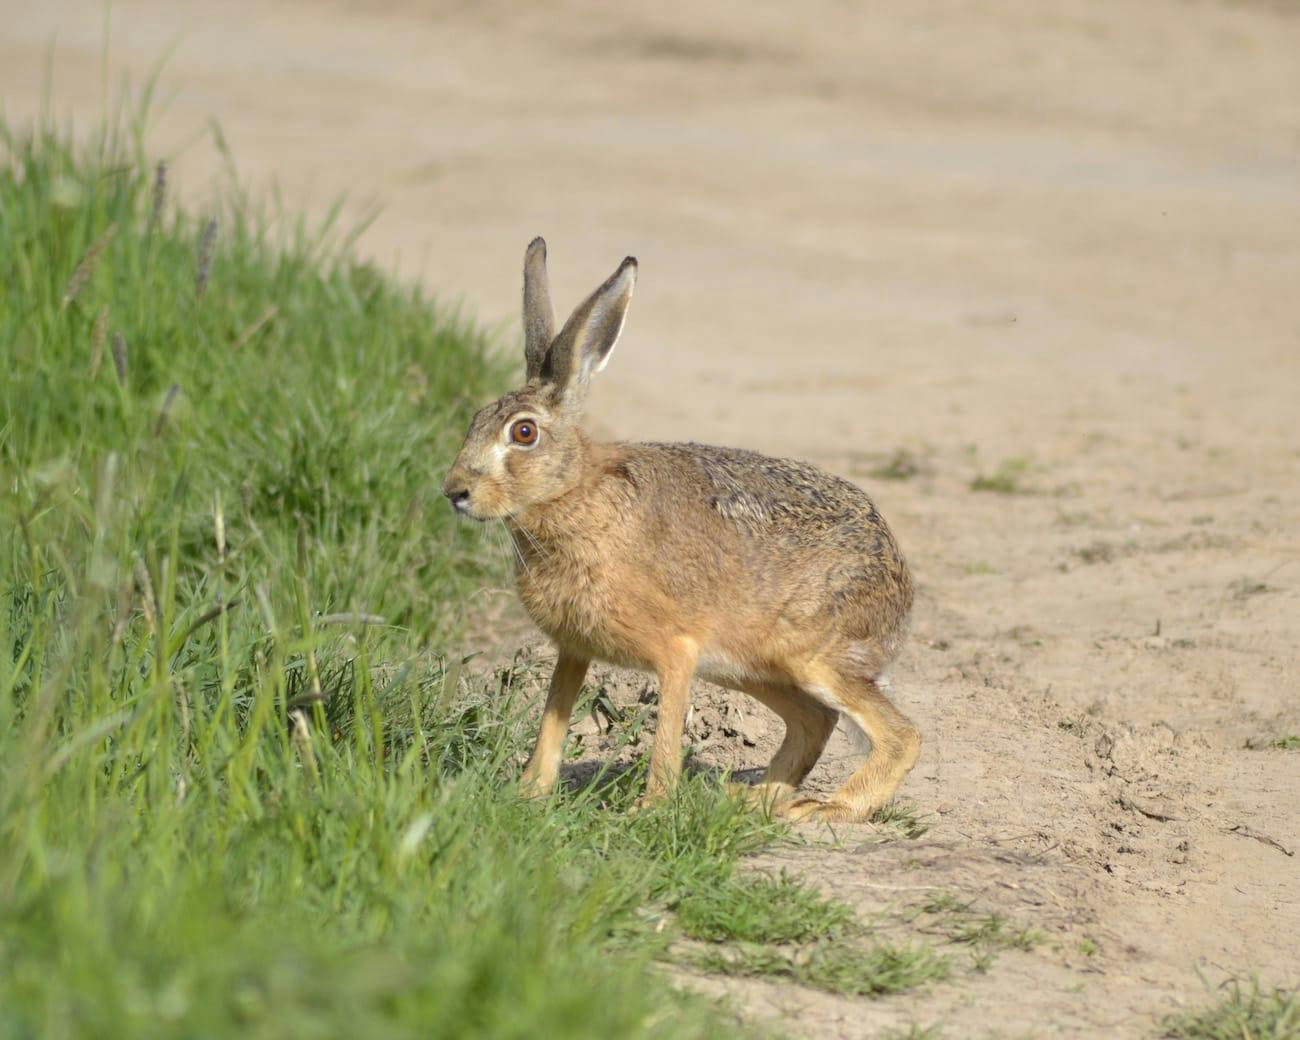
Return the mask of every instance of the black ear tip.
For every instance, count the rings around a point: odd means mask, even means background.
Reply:
[[[546,249],[546,242],[542,236],[536,236],[529,244],[526,251],[530,254],[539,250],[545,257]]]
[[[629,256],[624,259],[620,265],[620,270],[629,268],[636,269],[638,266],[638,261],[636,257]]]

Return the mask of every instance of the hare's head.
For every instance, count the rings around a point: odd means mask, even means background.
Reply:
[[[523,306],[525,341],[526,384],[479,411],[472,420],[467,437],[444,482],[442,489],[459,513],[481,520],[505,518],[558,497],[578,484],[585,444],[580,425],[589,379],[606,364],[619,337],[634,288],[637,269],[636,259],[630,257],[574,312],[557,335],[549,296],[545,242],[539,237],[530,244],[525,255]]]

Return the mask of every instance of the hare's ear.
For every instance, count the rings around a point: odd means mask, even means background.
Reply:
[[[548,350],[554,337],[554,314],[550,298],[546,261],[546,243],[538,236],[527,247],[524,263],[523,318],[525,342],[526,380],[530,383],[540,378]]]
[[[570,317],[549,349],[541,375],[543,383],[550,383],[567,403],[581,403],[590,376],[604,367],[613,351],[623,327],[635,284],[637,269],[637,259],[628,256],[619,267]]]

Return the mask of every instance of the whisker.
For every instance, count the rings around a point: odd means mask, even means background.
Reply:
[[[500,552],[508,561],[510,556],[509,552],[501,541],[500,534],[494,525],[486,524],[481,527],[480,532],[480,538],[491,543],[495,551]]]
[[[545,556],[545,550],[539,541],[526,528],[516,525],[516,529],[523,533],[539,556]]]
[[[513,537],[502,520],[501,527],[497,529],[509,542],[514,554],[525,573],[531,573],[527,560]]]
[[[541,556],[542,547],[538,545],[537,540],[523,528],[517,525],[515,529],[526,537],[535,552]],[[511,531],[510,536],[511,542],[515,543],[515,548],[519,547],[519,540]]]

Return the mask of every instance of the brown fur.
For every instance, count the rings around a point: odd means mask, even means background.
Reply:
[[[636,267],[630,259],[577,310],[542,359],[537,336],[552,326],[545,287],[545,245],[535,240],[525,262],[525,319],[530,383],[479,412],[443,487],[458,508],[477,519],[503,519],[517,550],[516,576],[522,603],[560,652],[535,750],[522,778],[529,789],[544,793],[554,786],[570,712],[592,658],[655,672],[660,682],[660,720],[651,761],[650,798],[670,792],[680,770],[680,745],[693,674],[755,696],[784,719],[787,734],[755,795],[793,818],[866,819],[891,797],[919,754],[920,734],[885,697],[885,670],[900,648],[913,598],[910,574],[892,535],[867,495],[855,486],[803,463],[769,458],[749,451],[692,444],[594,444],[579,427],[587,380],[612,353],[631,297]],[[791,796],[818,759],[840,714],[872,741],[870,758],[828,802]],[[522,418],[537,425],[541,435],[532,447],[511,442],[511,426]]]

